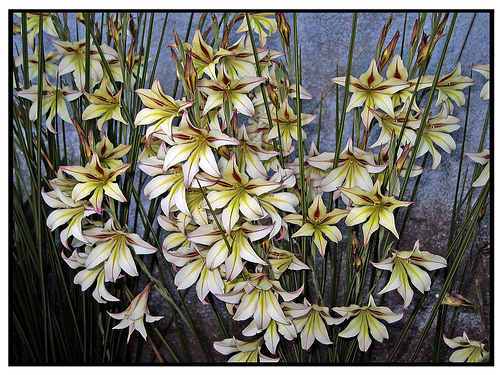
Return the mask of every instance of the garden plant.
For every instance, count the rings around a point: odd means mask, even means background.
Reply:
[[[191,13],[185,35],[168,29],[173,13],[72,13],[12,11],[11,102],[11,138],[10,364],[43,363],[188,363],[197,362],[358,363],[469,362],[492,364],[489,322],[489,237],[480,236],[489,225],[490,182],[489,123],[489,61],[478,61],[472,66],[463,66],[459,55],[474,42],[460,33],[457,51],[450,52],[461,13],[388,13],[371,41],[375,53],[361,66],[356,46],[359,13],[346,14],[344,28],[351,41],[338,49],[344,56],[331,56],[330,78],[320,96],[313,96],[305,75],[301,35],[296,13]],[[403,237],[417,226],[411,211],[424,204],[419,194],[451,155],[459,160],[458,173],[446,180],[447,191],[434,191],[436,201],[452,196],[452,209],[443,209],[448,231],[404,241]],[[157,75],[159,66],[171,66],[176,78],[169,82]],[[462,327],[458,318],[463,311],[471,312],[477,325]],[[481,111],[482,124],[469,125],[469,113]],[[390,28],[394,18],[404,19],[404,29]],[[466,142],[471,131],[480,132],[478,143]],[[323,120],[326,110],[335,111],[333,122]],[[475,22],[475,13],[466,27],[470,32]],[[439,235],[444,246],[435,247]],[[443,69],[452,60],[454,69]]]

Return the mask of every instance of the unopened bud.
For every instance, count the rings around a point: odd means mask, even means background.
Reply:
[[[231,159],[231,155],[229,150],[227,146],[221,146],[217,149],[217,153],[221,156],[227,159],[227,160]]]
[[[410,48],[413,48],[417,42],[417,38],[419,33],[420,25],[420,18],[417,18],[415,21],[414,27],[411,35],[410,42]]]
[[[449,15],[449,13],[446,13],[439,25],[436,32],[436,35],[441,35],[443,32],[447,22]]]
[[[460,306],[465,307],[473,307],[476,305],[475,304],[459,294],[451,294],[447,292],[442,302],[442,304],[458,307]]]
[[[113,39],[115,45],[119,45],[119,33],[116,27],[115,23],[112,18],[109,18],[108,25],[108,31],[111,35]]]
[[[392,23],[393,18],[393,14],[391,13],[382,30],[381,35],[379,39],[379,43],[382,44],[386,37],[389,29]]]
[[[269,99],[273,105],[277,108],[279,107],[280,103],[279,97],[277,93],[273,88],[271,84],[270,84],[267,80],[265,84],[267,91],[267,92]]]
[[[89,145],[89,141],[88,143],[87,138],[83,130],[75,118],[72,119],[72,120],[75,127],[77,131],[78,136],[79,136],[83,151],[84,154],[87,160],[90,160],[92,155],[91,147]],[[93,142],[93,137],[91,131],[89,131],[89,136],[92,140]]]
[[[223,36],[221,43],[221,48],[222,48],[226,49],[228,46],[229,36],[230,30],[230,26],[228,25],[226,25]]]
[[[352,265],[356,273],[359,273],[361,269],[362,265],[362,261],[359,256],[358,256],[356,252],[354,252],[353,255]]]
[[[102,37],[101,33],[100,28],[97,22],[95,22],[94,26],[95,40],[96,44],[99,44],[99,46],[102,42]]]
[[[197,80],[197,75],[196,70],[193,63],[191,51],[186,51],[186,59],[184,75],[187,87],[189,91],[193,94],[196,92]]]
[[[406,159],[408,155],[413,148],[409,143],[405,144],[405,145],[401,154],[397,161],[396,166],[398,175],[400,174],[402,170]]]
[[[357,233],[357,231],[353,231],[352,236],[352,244],[353,248],[357,250],[361,247],[361,243],[358,238]]]
[[[235,109],[231,118],[231,130],[234,138],[235,137],[236,137],[238,133],[238,122],[237,113],[238,113]]]
[[[126,68],[129,73],[131,73],[134,65],[135,63],[135,40],[136,39],[132,38],[129,50],[126,56]]]
[[[290,47],[290,42],[291,30],[290,26],[286,20],[284,13],[278,12],[275,15],[278,26],[278,29],[282,39],[287,47]]]
[[[128,24],[129,26],[129,30],[131,34],[133,39],[137,39],[138,33],[137,25],[135,23],[132,14],[129,15],[129,20]]]
[[[400,34],[398,29],[393,38],[383,52],[379,63],[379,70],[381,70],[387,65],[394,55],[396,45]]]
[[[77,15],[76,19],[77,21],[78,22],[84,25],[85,25],[85,18],[83,14],[84,13],[78,12]]]

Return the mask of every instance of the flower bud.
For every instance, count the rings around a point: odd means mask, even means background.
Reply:
[[[223,157],[229,160],[231,157],[231,155],[227,146],[219,146],[221,147],[217,148],[217,153]]]
[[[359,256],[358,256],[356,252],[354,252],[353,255],[352,265],[356,273],[359,273],[361,269],[362,265],[362,261]]]
[[[388,32],[392,22],[393,16],[393,14],[391,13],[383,28],[381,32],[381,34],[377,43],[376,50],[375,58],[378,58],[380,52],[382,48]]]
[[[354,249],[358,250],[361,246],[361,244],[357,236],[357,231],[353,231],[352,236],[352,245]]]
[[[289,49],[290,46],[290,42],[291,30],[290,26],[286,20],[284,13],[278,12],[275,15],[278,26],[278,29],[280,33],[281,37],[285,44]]]
[[[108,31],[111,35],[113,39],[115,45],[119,45],[119,33],[116,27],[115,23],[112,18],[109,18],[108,25]]]
[[[269,99],[271,102],[275,107],[279,107],[280,103],[279,97],[277,93],[273,88],[271,84],[267,81],[266,80],[265,85]]]
[[[222,48],[226,49],[228,46],[229,36],[230,30],[230,26],[228,25],[226,25],[223,36],[221,43],[221,48]]]
[[[409,143],[405,144],[405,145],[401,154],[397,161],[396,165],[397,171],[397,175],[399,175],[403,169],[404,163],[408,155],[413,148]]]
[[[379,70],[381,70],[387,65],[394,55],[395,48],[400,34],[398,29],[393,38],[386,48],[383,52],[381,58],[379,62]]]
[[[447,292],[442,302],[442,304],[458,307],[460,306],[467,307],[473,307],[476,305],[475,304],[459,294],[451,294]]]
[[[420,18],[417,18],[415,21],[414,27],[411,35],[410,42],[410,49],[412,49],[415,45],[417,43],[417,39],[420,27]]]
[[[135,62],[135,40],[136,39],[132,38],[129,50],[126,56],[126,63],[125,65],[128,72],[129,73],[131,73]]]
[[[188,90],[193,94],[196,92],[197,80],[197,75],[196,70],[193,63],[192,56],[192,52],[190,51],[186,51],[186,60],[184,74],[185,79]]]
[[[128,24],[129,26],[129,30],[132,36],[132,39],[137,39],[138,34],[138,30],[137,26],[134,21],[133,18],[132,14],[129,15],[129,20]]]

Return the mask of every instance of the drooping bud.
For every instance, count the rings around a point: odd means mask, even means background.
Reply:
[[[212,16],[212,26],[215,40],[217,48],[220,45],[219,40],[219,29],[218,20],[215,14],[213,15]]]
[[[451,294],[447,292],[442,302],[442,304],[447,305],[458,307],[460,306],[465,307],[473,307],[476,305],[475,304],[459,294]]]
[[[275,15],[278,26],[278,29],[282,39],[287,47],[288,47],[289,49],[290,45],[291,27],[290,26],[286,20],[284,13],[278,12]]]
[[[482,208],[479,214],[478,219],[477,218],[478,223],[481,222],[484,217],[486,213],[486,210],[489,205],[489,203],[485,203]]]
[[[361,243],[358,238],[356,229],[354,230],[352,234],[352,245],[355,250],[357,250],[361,248]]]
[[[389,62],[392,58],[393,58],[396,46],[400,34],[398,29],[393,38],[382,53],[381,60],[380,58],[379,65],[379,70],[382,70]]]
[[[432,40],[428,40],[429,37],[424,31],[421,42],[418,48],[417,63],[417,65],[420,65],[426,60],[427,56],[431,56],[434,50],[436,44],[438,40],[444,36],[444,34],[435,34],[433,39]]]

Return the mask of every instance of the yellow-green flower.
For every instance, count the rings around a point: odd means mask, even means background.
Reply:
[[[103,228],[97,227],[84,231],[84,235],[90,244],[95,246],[87,257],[85,267],[89,269],[95,267],[104,262],[105,280],[115,282],[118,278],[122,269],[131,276],[138,276],[137,269],[130,249],[133,249],[136,254],[152,254],[158,250],[140,238],[137,234],[128,232],[126,228],[122,230],[116,229],[114,224],[113,219],[109,219]]]
[[[85,92],[84,93],[91,104],[83,111],[82,117],[83,121],[95,118],[100,117],[97,122],[98,129],[103,133],[103,125],[105,121],[112,119],[116,120],[128,126],[128,124],[121,114],[121,98],[122,88],[116,94],[112,92],[112,89],[107,78],[105,78],[101,83],[100,87],[92,94]]]
[[[37,37],[40,30],[40,26],[39,19],[40,13],[30,12],[26,13],[27,23],[27,30],[23,30],[23,32],[27,32],[27,39],[28,43],[32,50],[36,49],[35,48],[35,37]],[[58,33],[52,20],[52,13],[42,13],[43,23],[43,31],[55,37],[59,37]],[[20,12],[15,14],[21,18]]]
[[[345,318],[334,318],[329,315],[328,308],[315,303],[311,304],[304,297],[304,303],[300,304],[292,302],[286,302],[282,303],[284,314],[290,318],[291,318],[297,332],[300,333],[302,350],[308,350],[316,340],[326,345],[333,344],[329,338],[325,323],[329,325],[336,324],[340,324]]]
[[[336,209],[327,213],[327,209],[322,200],[322,196],[318,193],[308,211],[307,222],[303,226],[302,223],[303,219],[301,214],[291,214],[286,216],[284,220],[290,223],[301,225],[300,229],[292,235],[292,238],[303,236],[313,236],[313,242],[323,258],[326,250],[327,240],[323,237],[325,236],[330,240],[336,243],[342,240],[342,235],[340,231],[335,225],[348,214],[348,210]]]
[[[272,320],[285,325],[292,325],[291,321],[286,317],[278,300],[278,295],[286,302],[291,301],[302,293],[303,286],[297,290],[292,292],[287,292],[281,285],[279,281],[269,279],[267,273],[263,272],[249,273],[247,277],[247,287],[240,290],[227,293],[221,295],[217,295],[218,298],[227,303],[238,306],[232,320],[243,321],[251,317],[255,321],[257,329],[262,330],[266,329]]]
[[[173,127],[172,138],[163,133],[156,133],[156,135],[171,146],[166,153],[164,160],[163,170],[166,171],[171,167],[183,162],[182,169],[184,176],[185,189],[189,188],[195,176],[201,168],[205,172],[214,177],[221,177],[214,154],[214,150],[225,145],[240,145],[239,141],[223,133],[210,124],[205,128],[195,128],[191,123],[189,119],[188,112],[184,112],[180,122],[179,127]]]
[[[139,96],[141,100],[146,107],[139,112],[135,119],[135,126],[154,124],[147,129],[146,134],[146,139],[149,141],[153,133],[161,129],[170,137],[172,134],[172,123],[174,118],[182,116],[183,111],[194,103],[180,100],[176,100],[163,92],[159,79],[157,78],[153,83],[151,89],[138,89],[135,91]]]
[[[453,105],[451,101],[455,102],[459,107],[464,105],[466,102],[465,95],[461,90],[465,89],[465,88],[474,84],[474,80],[465,76],[461,76],[461,65],[459,61],[452,72],[440,78],[437,84],[438,96],[435,107],[439,105],[443,102],[445,102],[449,109],[449,113],[453,113]]]
[[[141,333],[141,334],[145,340],[147,336],[144,324],[144,316],[146,322],[151,323],[159,320],[163,318],[163,316],[152,316],[149,311],[147,304],[149,294],[154,283],[150,282],[139,295],[134,298],[128,308],[119,313],[108,313],[111,317],[122,321],[112,329],[118,329],[129,328],[129,332],[127,342],[128,342],[133,331],[136,330]]]
[[[222,174],[222,178],[208,188],[213,191],[208,194],[207,199],[213,209],[222,209],[222,224],[224,228],[229,235],[240,218],[240,213],[248,220],[258,220],[264,216],[264,212],[257,197],[270,192],[280,187],[282,183],[265,180],[259,177],[250,180],[248,176],[240,171],[236,162],[236,155],[233,155],[226,165]]]
[[[229,355],[235,353],[227,362],[233,362],[252,363],[256,362],[273,363],[278,362],[280,358],[271,358],[262,354],[261,351],[261,347],[264,342],[264,337],[261,337],[254,341],[250,342],[246,342],[232,337],[218,342],[214,342],[213,347],[219,352],[225,355]]]
[[[217,80],[216,67],[221,57],[233,54],[229,51],[221,48],[214,52],[214,49],[208,44],[204,40],[199,29],[197,28],[191,44],[187,43],[183,43],[183,47],[185,51],[190,51],[194,67],[196,68],[198,78],[201,78],[205,72],[212,80]]]
[[[395,224],[393,212],[397,207],[406,207],[414,202],[403,202],[395,199],[395,198],[382,195],[380,181],[378,179],[373,188],[370,192],[364,190],[358,187],[348,188],[339,187],[339,190],[351,200],[355,206],[351,209],[345,220],[346,225],[351,226],[365,222],[362,227],[364,238],[364,244],[367,244],[371,236],[381,225],[388,229],[399,239]]]
[[[207,95],[207,99],[201,116],[205,116],[210,110],[219,108],[224,102],[228,101],[230,110],[235,109],[240,113],[247,116],[253,116],[255,111],[252,101],[248,97],[248,93],[267,79],[267,78],[246,76],[240,79],[231,78],[227,73],[224,62],[222,62],[219,69],[217,80],[211,80],[204,78],[198,82],[198,87],[201,92]]]
[[[354,108],[364,106],[361,116],[364,126],[368,129],[373,116],[369,109],[375,110],[379,108],[394,118],[394,108],[392,100],[392,95],[402,90],[411,86],[411,84],[399,78],[392,78],[385,80],[378,71],[375,59],[372,59],[370,66],[367,72],[361,75],[359,79],[352,77],[350,79],[349,91],[354,92],[346,110],[348,112]],[[337,77],[330,80],[345,87],[346,77]]]
[[[345,329],[338,336],[345,338],[357,337],[360,350],[366,352],[369,348],[372,342],[370,335],[377,341],[382,342],[384,338],[389,338],[388,332],[385,326],[378,319],[382,319],[390,323],[396,322],[402,318],[403,314],[396,314],[386,307],[377,307],[373,298],[370,294],[368,306],[360,306],[352,303],[349,307],[336,307],[332,309],[341,315],[346,319],[353,318]]]
[[[358,187],[365,190],[370,190],[374,187],[370,173],[375,174],[382,172],[387,166],[387,164],[381,165],[376,165],[373,154],[353,146],[352,139],[349,138],[346,146],[338,158],[338,164],[336,168],[329,172],[323,180],[320,185],[321,190],[325,192],[329,192],[337,190],[341,186],[347,188]],[[307,159],[308,163],[319,168],[332,168],[335,156],[331,153],[323,153],[323,154],[313,157]]]
[[[52,52],[44,54],[44,72],[53,77],[56,77],[57,71],[57,67],[56,62],[60,57],[59,53],[55,51],[50,51]],[[37,45],[31,56],[28,56],[28,61],[29,79],[31,80],[35,79],[38,75],[38,55],[38,47]],[[23,54],[20,54],[14,61],[16,67],[22,66],[23,62]]]
[[[73,90],[68,87],[60,88],[55,87],[50,83],[46,74],[44,73],[43,77],[42,100],[42,114],[46,114],[49,110],[49,113],[46,117],[45,125],[53,133],[57,133],[52,125],[52,120],[56,114],[64,121],[72,125],[72,121],[68,110],[66,101],[72,101],[81,96],[81,92]],[[36,121],[38,113],[38,85],[34,85],[28,89],[17,92],[18,96],[25,98],[33,102],[30,108],[29,115],[30,121]]]
[[[471,70],[478,72],[481,74],[488,80],[481,89],[480,96],[483,100],[487,100],[489,99],[490,91],[490,64],[487,64],[483,65],[478,65],[471,68]]]
[[[83,199],[89,195],[93,194],[89,200],[96,213],[101,214],[102,210],[102,201],[105,195],[124,203],[126,200],[116,181],[117,177],[125,172],[131,165],[131,163],[116,166],[112,168],[103,168],[100,163],[97,153],[94,153],[91,160],[85,167],[79,166],[66,166],[60,167],[64,172],[73,176],[79,183],[75,185],[72,191],[72,199],[76,202]]]
[[[413,291],[410,285],[410,282],[422,293],[430,290],[431,280],[428,274],[419,267],[423,267],[430,271],[441,268],[446,267],[448,262],[443,257],[419,250],[419,239],[415,243],[412,251],[399,251],[392,248],[389,252],[391,256],[379,263],[369,262],[377,268],[392,271],[391,276],[387,284],[378,294],[382,294],[397,288],[398,292],[404,299],[404,308],[408,307],[413,297]]]
[[[112,168],[118,166],[120,166],[124,164],[121,158],[127,154],[130,150],[132,146],[130,145],[121,144],[115,147],[109,139],[107,135],[104,135],[101,141],[98,142],[95,147],[95,151],[99,158],[101,165],[106,168]]]
[[[450,362],[482,362],[486,360],[489,354],[485,348],[486,343],[484,340],[480,341],[476,341],[470,340],[464,331],[462,337],[458,336],[453,339],[448,339],[444,334],[443,337],[444,341],[450,348],[454,349],[461,348],[454,351],[450,358],[449,357]]]
[[[461,128],[458,124],[460,120],[456,117],[452,116],[447,105],[443,103],[440,111],[435,116],[429,117],[427,122],[418,148],[416,157],[419,157],[428,152],[432,155],[433,160],[431,170],[436,169],[441,160],[441,156],[434,145],[438,145],[444,152],[450,153],[456,149],[456,144],[450,133]]]
[[[268,35],[274,34],[277,30],[277,24],[274,13],[249,13],[248,18],[250,22],[250,28],[256,32],[259,35],[260,45],[261,48],[265,46],[267,39]],[[249,28],[246,15],[244,17],[242,23],[236,32],[237,33],[249,31]],[[266,33],[265,28],[267,31]]]
[[[58,71],[58,75],[62,76],[62,75],[73,72],[73,76],[77,87],[82,92],[85,88],[85,79],[86,41],[84,39],[73,43],[67,41],[55,40],[50,40],[60,55],[63,55],[64,57],[59,64]],[[90,75],[90,87],[94,87],[96,83],[102,80],[103,76],[103,70],[99,53],[97,49],[94,45],[90,45],[90,65],[89,69]]]
[[[272,120],[272,127],[267,136],[267,141],[275,139],[279,139],[283,154],[287,155],[293,152],[292,143],[292,139],[298,140],[298,132],[302,131],[302,139],[306,139],[307,135],[303,129],[298,130],[298,117],[294,113],[288,102],[288,98],[284,100],[277,112],[273,111]],[[316,115],[304,114],[301,114],[301,125],[303,126],[310,123],[315,119]],[[267,123],[267,116],[261,119]]]
[[[490,152],[488,148],[479,153],[465,153],[467,156],[477,163],[484,165],[484,167],[477,179],[473,182],[472,187],[477,187],[484,186],[489,179],[490,169]]]
[[[74,201],[71,197],[71,192],[64,192],[60,190],[56,181],[54,185],[54,190],[46,193],[42,187],[42,197],[47,205],[55,209],[47,218],[46,224],[52,231],[64,224],[68,223],[68,226],[60,232],[61,243],[69,250],[68,240],[70,236],[72,236],[85,243],[89,242],[85,237],[82,231],[82,223],[84,219],[92,214],[96,213],[87,201]]]
[[[233,280],[244,270],[244,261],[266,266],[267,264],[254,250],[251,243],[259,240],[268,235],[272,228],[271,226],[253,225],[247,222],[240,226],[236,225],[230,234],[224,234],[225,238],[220,230],[214,228],[214,223],[200,226],[187,235],[187,239],[197,245],[210,246],[205,256],[208,269],[212,270],[224,264],[226,277],[229,282]]]

